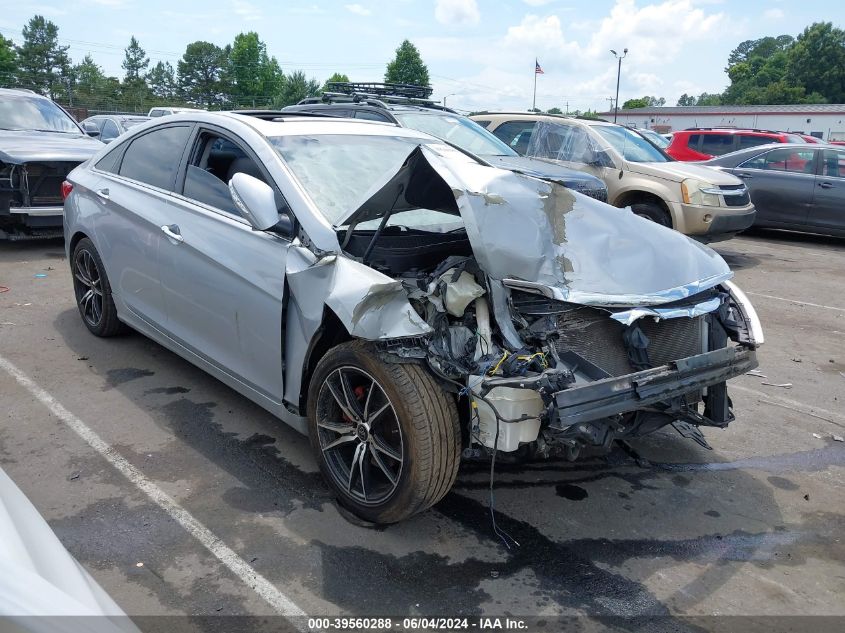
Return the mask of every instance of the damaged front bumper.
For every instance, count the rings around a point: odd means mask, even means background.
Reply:
[[[705,399],[707,409],[714,411],[717,418],[711,420],[703,419],[699,414],[689,412],[697,425],[707,420],[716,426],[723,426],[730,422],[728,409],[708,401],[722,396],[719,391],[724,390],[724,383],[730,379],[746,373],[758,366],[755,350],[735,345],[671,362],[666,365],[622,376],[605,378],[580,386],[575,386],[554,393],[549,409],[551,429],[563,430],[580,423],[642,410],[683,397],[688,393],[721,386],[721,389],[712,389]]]

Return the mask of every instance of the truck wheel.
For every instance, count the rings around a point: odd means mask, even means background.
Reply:
[[[84,238],[78,242],[72,254],[71,265],[75,297],[82,320],[91,333],[100,337],[110,337],[124,332],[127,328],[118,318],[109,283],[102,260],[90,239]]]
[[[672,228],[673,224],[670,215],[658,204],[651,202],[644,202],[631,205],[632,210],[636,215],[655,222],[666,227]]]
[[[458,471],[460,455],[460,433],[456,403],[422,367],[410,364],[389,364],[379,360],[370,345],[358,341],[342,344],[330,350],[319,362],[310,381],[308,397],[308,420],[311,445],[322,474],[342,505],[360,518],[376,524],[395,523],[427,509],[441,499],[450,489]]]

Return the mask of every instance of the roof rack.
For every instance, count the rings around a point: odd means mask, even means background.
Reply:
[[[303,105],[321,103],[359,103],[387,109],[389,105],[413,105],[453,112],[454,111],[430,99],[433,89],[429,86],[421,86],[397,83],[355,82],[328,82],[322,95],[318,97],[311,97],[301,100],[297,105]]]
[[[781,134],[785,132],[774,130],[751,128],[732,126],[718,126],[716,127],[696,127],[686,128],[685,131],[717,131],[721,130],[726,131],[739,131],[763,133]]]
[[[272,121],[289,118],[302,117],[333,118],[329,115],[313,112],[297,112],[277,110],[243,109],[244,110],[232,110],[230,113],[253,117],[264,120]]]

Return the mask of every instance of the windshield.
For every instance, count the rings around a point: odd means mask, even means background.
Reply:
[[[431,142],[422,138],[366,135],[345,135],[327,134],[271,137],[270,142],[286,162],[318,208],[331,223],[335,224],[350,211],[353,205],[360,203],[365,194],[388,172],[397,169],[401,161],[408,156],[417,145]]]
[[[446,113],[433,114],[414,112],[392,112],[402,126],[424,132],[448,142],[466,151],[476,155],[516,156],[519,155],[491,133],[473,121],[462,116]]]
[[[60,108],[50,100],[38,97],[18,96],[4,96],[0,102],[0,128],[7,130],[33,130],[75,134],[80,135],[81,131],[74,121]]]
[[[598,133],[605,141],[627,160],[638,163],[653,162],[669,162],[669,158],[662,152],[634,131],[621,126],[595,125],[590,128]]]
[[[652,130],[648,129],[639,129],[640,134],[650,141],[658,147],[664,149],[670,145],[670,141],[663,136]]]

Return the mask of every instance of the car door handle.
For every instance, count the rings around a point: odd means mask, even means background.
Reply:
[[[171,239],[175,241],[180,243],[184,241],[184,239],[181,235],[178,225],[173,224],[171,225],[163,225],[159,228]]]
[[[818,186],[824,189],[829,189],[834,187],[833,183],[827,182],[821,182]]]
[[[737,175],[741,178],[746,179],[750,179],[754,177],[750,174],[746,173],[738,173]]]
[[[105,200],[109,200],[109,189],[107,188],[103,188],[95,191],[96,195],[102,199]]]

